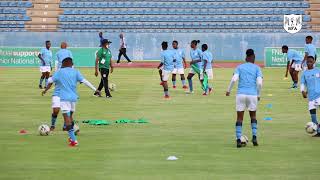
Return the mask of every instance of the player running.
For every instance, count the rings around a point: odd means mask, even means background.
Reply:
[[[99,86],[97,90],[94,94],[95,96],[100,97],[101,97],[101,93],[100,93],[103,88],[105,89],[106,98],[112,98],[110,91],[109,92],[108,81],[109,73],[112,73],[113,71],[113,66],[111,58],[112,58],[112,54],[109,48],[110,43],[113,43],[107,39],[103,39],[102,42],[102,46],[96,55],[95,71],[95,75],[97,78],[98,74],[98,70],[100,72],[101,76],[101,78]]]
[[[40,65],[40,72],[42,73],[40,78],[39,87],[41,90],[42,88],[43,81],[45,78],[45,85],[44,87],[46,88],[52,67],[51,69],[52,53],[51,49],[50,51],[51,44],[50,40],[45,42],[46,47],[41,49],[39,54],[38,57],[41,60]]]
[[[66,126],[69,136],[70,146],[77,146],[78,142],[75,135],[73,125],[73,116],[75,109],[76,103],[78,99],[77,88],[77,82],[83,83],[90,88],[96,92],[96,89],[90,82],[83,78],[82,74],[77,70],[71,67],[73,66],[72,58],[68,57],[62,61],[62,68],[54,74],[52,78],[49,78],[49,85],[42,93],[43,96],[51,86],[54,82],[60,91],[58,95],[61,100],[60,104]]]
[[[302,65],[302,67],[304,66],[308,56],[312,56],[314,59],[316,63],[317,58],[316,49],[316,48],[314,44],[312,44],[313,37],[311,36],[307,36],[305,40],[306,43],[304,48],[305,54],[304,58],[301,65]]]
[[[257,135],[257,127],[256,112],[257,108],[258,100],[260,100],[260,93],[262,86],[263,80],[262,73],[260,67],[254,64],[255,58],[254,50],[248,49],[246,52],[246,63],[240,65],[236,68],[233,76],[225,96],[230,96],[230,92],[236,81],[239,80],[236,101],[237,120],[236,123],[236,138],[237,148],[242,147],[240,139],[242,135],[242,124],[245,110],[248,109],[251,120],[252,136],[252,142],[254,146],[258,146]]]
[[[300,70],[301,72],[302,68],[301,66],[302,62],[302,57],[299,53],[298,51],[291,49],[287,48],[289,47],[285,45],[283,46],[282,47],[282,53],[287,53],[287,65],[285,77],[289,76],[288,75],[288,71],[289,71],[292,78],[293,84],[291,88],[296,89],[298,86],[298,75]]]
[[[68,57],[73,58],[73,56],[70,50],[67,49],[67,44],[66,42],[62,42],[60,47],[62,48],[56,53],[56,57],[57,59],[55,63],[55,71],[61,68],[62,62],[64,59]]]
[[[208,77],[208,81],[213,79],[212,62],[213,59],[212,54],[209,50],[208,52],[208,46],[207,44],[203,44],[202,47],[201,64],[200,79],[201,83],[203,84],[204,79],[204,75],[205,73]],[[203,94],[205,96],[211,93],[212,91],[212,86],[209,85],[209,81],[208,84],[208,85]]]
[[[172,50],[168,50],[168,42],[163,41],[161,45],[162,47],[161,58],[161,62],[158,67],[159,70],[163,65],[162,75],[162,79],[164,92],[164,97],[165,99],[169,99],[170,98],[168,89],[168,85],[167,81],[169,80],[169,77],[172,72],[174,68],[174,58],[175,54]]]
[[[199,69],[200,69],[202,64],[201,63],[201,56],[202,52],[201,50],[197,48],[197,44],[200,43],[200,40],[193,40],[191,43],[191,49],[190,54],[191,60],[190,65],[194,65],[193,64]],[[188,80],[189,88],[189,92],[187,93],[193,93],[193,84],[192,79],[193,77],[196,73],[191,67],[187,78]]]
[[[176,87],[176,74],[180,74],[181,79],[183,87],[183,89],[187,89],[186,83],[185,81],[184,70],[186,67],[185,53],[183,49],[178,48],[178,41],[174,40],[172,43],[173,51],[175,53],[174,60],[174,69],[172,73],[172,80],[174,90]]]
[[[319,108],[320,104],[320,69],[314,67],[315,60],[313,56],[308,56],[306,61],[308,70],[304,71],[301,77],[301,89],[302,95],[305,99],[306,98],[308,97],[309,103],[309,110],[311,117],[311,121],[316,124],[318,125],[317,134],[313,136],[316,137],[320,137],[320,127],[317,120],[316,112],[316,108]]]

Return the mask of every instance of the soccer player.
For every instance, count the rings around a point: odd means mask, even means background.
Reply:
[[[174,59],[174,69],[172,73],[172,80],[174,90],[176,87],[176,75],[177,73],[180,74],[181,79],[183,87],[183,89],[187,89],[186,83],[185,81],[184,70],[186,67],[185,53],[183,49],[178,48],[178,41],[174,40],[172,43],[173,50],[175,54]]]
[[[50,49],[51,45],[51,43],[50,41],[46,41],[45,43],[46,47],[41,49],[39,54],[38,57],[41,60],[40,65],[40,72],[42,73],[40,78],[39,87],[41,89],[42,89],[42,85],[44,78],[45,80],[45,85],[44,87],[46,88],[48,82],[48,78],[49,78],[51,70],[52,52]]]
[[[287,65],[285,77],[289,76],[288,75],[288,71],[289,71],[292,78],[293,84],[291,88],[296,89],[298,86],[298,77],[299,71],[303,70],[302,69],[301,65],[302,61],[302,57],[299,53],[298,51],[291,49],[287,48],[289,47],[285,45],[283,46],[282,47],[282,53],[287,53]]]
[[[83,83],[94,91],[96,91],[96,89],[90,82],[83,78],[82,74],[77,70],[71,67],[73,66],[72,58],[68,57],[69,58],[65,58],[62,62],[62,68],[54,74],[52,78],[49,79],[49,83],[51,87],[54,82],[60,91],[59,92],[59,96],[61,100],[60,104],[64,119],[67,129],[69,136],[70,147],[71,146],[77,146],[78,142],[75,135],[73,127],[73,115],[75,111],[75,109],[76,103],[78,99],[77,88],[77,82]],[[49,86],[42,92],[42,95],[44,95],[50,87]]]
[[[316,62],[317,57],[316,50],[316,48],[314,44],[312,44],[313,37],[311,36],[307,36],[305,40],[306,43],[304,49],[305,53],[304,60],[303,60],[301,65],[304,66],[308,56],[312,56]]]
[[[67,44],[66,42],[62,42],[60,47],[62,48],[56,53],[56,57],[57,59],[55,65],[55,71],[61,68],[62,63],[62,59],[63,60],[68,57],[73,58],[73,56],[70,50],[67,49]]]
[[[306,61],[308,70],[304,71],[301,77],[301,89],[302,95],[305,99],[306,98],[308,97],[309,103],[309,110],[311,117],[311,121],[316,124],[318,125],[317,134],[313,136],[316,137],[320,137],[320,127],[317,120],[316,112],[316,108],[318,108],[320,104],[320,69],[314,67],[315,60],[313,56],[308,56]]]
[[[245,110],[248,109],[251,120],[252,136],[252,142],[254,146],[258,146],[257,135],[257,127],[256,112],[257,108],[258,100],[260,100],[260,93],[262,86],[262,74],[261,70],[258,66],[254,64],[255,58],[254,50],[248,49],[246,52],[246,63],[239,65],[236,69],[233,76],[225,96],[230,96],[230,92],[233,86],[237,80],[239,80],[236,101],[237,120],[236,123],[236,143],[238,148],[242,147],[240,139],[242,135],[242,124]]]
[[[213,59],[212,54],[209,50],[208,52],[208,46],[207,44],[203,44],[202,47],[202,53],[201,57],[202,65],[200,73],[200,80],[202,84],[204,80],[204,72],[208,77],[208,81],[213,79],[212,62]],[[209,81],[208,84],[208,85],[204,93],[202,94],[205,96],[211,93],[212,91],[212,86],[209,85]]]
[[[98,70],[100,72],[101,76],[101,78],[99,86],[97,90],[94,94],[95,96],[100,97],[101,97],[101,93],[100,93],[103,87],[104,87],[105,90],[106,98],[110,98],[112,97],[108,86],[108,79],[109,73],[112,73],[113,71],[113,66],[111,58],[112,58],[112,54],[109,48],[110,44],[111,43],[113,43],[107,39],[103,39],[102,42],[102,46],[96,55],[95,71],[95,75],[97,78],[98,74]]]
[[[193,40],[191,43],[191,49],[190,53],[191,59],[190,65],[194,65],[193,64],[198,68],[200,69],[202,65],[201,64],[201,56],[202,52],[201,50],[197,48],[197,44],[200,43],[200,40]],[[196,72],[191,68],[190,69],[189,73],[187,77],[189,86],[189,92],[187,93],[193,93],[193,84],[192,79]]]
[[[171,50],[168,50],[168,42],[163,41],[161,45],[162,47],[161,58],[161,62],[158,67],[159,70],[163,65],[162,75],[164,94],[164,98],[166,99],[170,99],[168,88],[168,84],[167,82],[169,79],[169,77],[172,72],[174,68],[174,57],[175,53]]]
[[[125,38],[123,33],[122,33],[119,35],[120,39],[120,45],[118,57],[117,64],[121,63],[120,62],[121,56],[123,55],[126,59],[128,62],[128,64],[132,64],[131,60],[129,58],[126,53],[126,43]]]

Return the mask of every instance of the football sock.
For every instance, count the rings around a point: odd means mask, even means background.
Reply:
[[[49,85],[48,84],[48,78],[45,78],[45,86]]]
[[[255,119],[251,119],[251,123],[252,133],[253,136],[257,136],[257,120]]]
[[[52,114],[51,121],[51,126],[55,126],[56,121],[57,117],[57,115]]]
[[[188,79],[189,89],[191,93],[193,90],[193,86],[192,79]]]
[[[182,81],[182,84],[184,87],[186,83],[185,80],[180,80]]]
[[[72,141],[76,141],[76,137],[74,131],[74,130],[72,127],[69,131],[68,129],[69,138],[70,137]]]
[[[238,121],[236,123],[236,138],[239,139],[241,138],[242,132],[242,122]]]
[[[174,87],[175,85],[176,87],[176,81],[172,81]]]
[[[165,96],[169,96],[169,93],[167,89],[166,91],[164,91]]]
[[[42,78],[40,78],[39,86],[40,85],[42,85],[44,79]]]

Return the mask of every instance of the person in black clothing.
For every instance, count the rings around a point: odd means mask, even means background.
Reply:
[[[121,56],[123,55],[125,57],[129,64],[130,64],[132,63],[128,56],[127,57],[126,50],[126,45],[125,38],[122,32],[119,36],[120,38],[120,45],[118,59],[117,64],[120,63]]]

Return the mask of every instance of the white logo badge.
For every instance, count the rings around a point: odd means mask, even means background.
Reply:
[[[302,27],[302,15],[296,15],[292,14],[290,15],[284,15],[284,28],[288,33],[292,33],[292,34],[296,33],[300,31]]]

